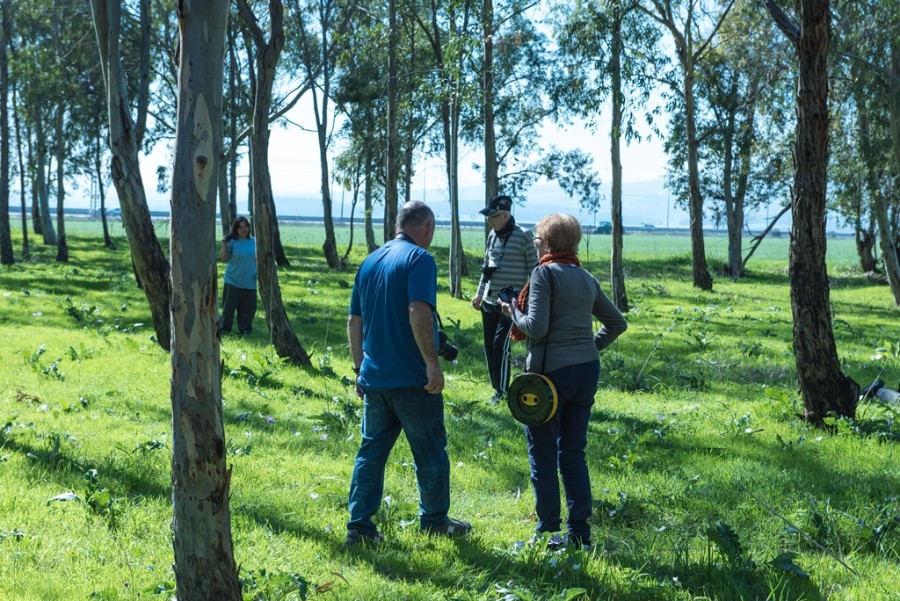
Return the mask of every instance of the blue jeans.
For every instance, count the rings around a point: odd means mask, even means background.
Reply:
[[[531,480],[536,500],[537,532],[559,532],[561,527],[559,477],[561,473],[568,509],[567,525],[570,534],[584,543],[590,542],[590,530],[588,522],[592,509],[592,499],[590,481],[585,455],[589,418],[598,384],[600,369],[599,359],[591,362],[563,367],[546,374],[554,383],[558,396],[558,408],[553,418],[545,424],[526,427],[526,431],[531,471]]]
[[[423,529],[447,523],[450,500],[449,485],[449,459],[446,451],[447,437],[444,425],[443,398],[441,394],[430,394],[422,388],[404,388],[385,390],[365,390],[364,411],[361,430],[362,440],[355,462],[349,494],[350,519],[347,524],[347,529],[355,529],[366,536],[378,532],[372,518],[380,506],[383,495],[385,467],[389,455],[402,429],[405,434],[413,455],[420,497],[419,512],[420,525]]]

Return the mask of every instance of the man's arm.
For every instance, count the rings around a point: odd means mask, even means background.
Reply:
[[[425,362],[428,381],[425,387],[426,391],[435,394],[440,393],[444,386],[444,377],[438,359],[434,336],[434,320],[431,305],[422,301],[414,301],[409,304],[409,317],[411,329],[418,348]]]
[[[347,330],[348,340],[352,359],[355,370],[360,368],[363,358],[363,328],[361,316],[351,314],[348,319]]]

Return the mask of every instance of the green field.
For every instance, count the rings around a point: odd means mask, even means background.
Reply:
[[[535,528],[524,433],[503,406],[491,406],[480,344],[480,319],[467,300],[449,297],[446,271],[449,233],[439,230],[432,249],[439,263],[439,311],[460,352],[458,365],[447,365],[445,398],[451,469],[452,515],[472,521],[475,534],[464,541],[429,538],[417,530],[417,492],[410,450],[401,438],[388,463],[384,503],[376,520],[387,538],[381,548],[343,548],[347,490],[359,439],[360,403],[354,394],[345,336],[347,304],[355,268],[365,255],[358,229],[348,272],[328,271],[320,249],[324,234],[319,227],[284,225],[281,230],[291,264],[279,273],[289,316],[314,365],[302,368],[284,364],[272,351],[261,311],[251,337],[226,337],[222,344],[224,410],[232,484],[231,506],[236,554],[246,600],[333,599],[486,600],[900,600],[900,427],[897,408],[865,401],[854,420],[833,421],[826,432],[801,423],[791,339],[787,237],[767,239],[750,262],[748,276],[735,283],[717,273],[726,256],[726,238],[711,236],[706,242],[715,291],[701,292],[691,286],[689,237],[636,233],[624,237],[630,311],[628,332],[600,356],[603,368],[589,435],[588,456],[595,506],[592,524],[595,549],[557,553],[526,544]],[[0,269],[0,425],[0,601],[173,599],[171,531],[169,356],[154,344],[144,294],[136,289],[120,223],[111,223],[118,250],[103,250],[96,221],[67,223],[71,261],[58,265],[54,249],[37,245],[32,260]],[[828,257],[834,330],[843,371],[864,385],[877,378],[900,387],[900,320],[887,286],[858,270],[853,239],[829,239]],[[582,244],[581,257],[608,289],[609,236],[591,236]],[[467,296],[475,290],[483,237],[479,230],[466,230]],[[340,230],[337,245],[342,253],[350,233]],[[517,343],[513,356],[521,360],[525,347]]]

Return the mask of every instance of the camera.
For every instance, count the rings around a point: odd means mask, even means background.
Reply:
[[[230,233],[224,237],[224,241],[227,242],[228,242],[232,241],[236,239],[236,236],[234,234]]]
[[[495,311],[502,316],[502,307],[500,301],[507,303],[511,303],[513,299],[517,299],[521,289],[513,286],[507,286],[498,291],[497,296],[499,301],[493,304]]]
[[[483,272],[485,280],[490,280],[494,274],[500,268],[497,266],[491,266],[484,262],[483,262],[480,267],[482,274]]]
[[[442,358],[448,361],[453,362],[457,360],[459,350],[458,347],[450,343],[447,335],[444,330],[438,330],[438,355]]]
[[[517,299],[522,289],[512,286],[508,286],[501,289],[498,293],[498,299],[506,303],[511,303],[513,299]]]

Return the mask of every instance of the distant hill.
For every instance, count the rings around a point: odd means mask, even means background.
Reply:
[[[662,180],[623,183],[623,225],[634,229],[647,223],[660,228],[687,229],[690,223],[689,216],[686,211],[677,207],[669,197]],[[554,182],[534,185],[528,192],[526,198],[516,198],[513,211],[517,221],[531,225],[545,215],[556,212],[573,213],[582,223],[593,224],[610,220],[611,213],[608,188],[605,192],[596,215],[581,209],[576,199],[569,198]],[[322,217],[321,199],[317,196],[279,194],[276,198],[278,215],[293,215],[315,217]],[[463,222],[484,220],[478,212],[484,206],[483,189],[477,185],[460,188],[461,208],[460,218]],[[413,198],[426,201],[434,210],[439,221],[449,221],[450,215],[448,196],[446,190],[428,189]],[[768,223],[767,214],[748,216],[747,225],[754,232],[760,231]],[[349,218],[351,206],[348,200],[342,204],[339,198],[334,203],[333,214],[336,219]],[[790,228],[790,215],[784,215],[777,226],[784,231]],[[374,217],[379,220],[384,216],[381,205],[375,208]],[[715,229],[715,224],[708,220],[704,224],[706,229]],[[778,209],[769,209],[774,216]],[[356,215],[361,215],[358,207]]]
[[[690,222],[688,213],[675,205],[674,200],[670,198],[662,180],[623,183],[623,225],[630,229],[649,224],[657,228],[688,229]],[[597,224],[611,219],[608,183],[604,189],[600,207],[596,214],[581,209],[576,200],[568,197],[555,183],[543,183],[532,187],[525,198],[515,198],[514,214],[520,223],[532,224],[545,215],[556,212],[573,213],[583,224]],[[323,216],[321,197],[307,192],[295,193],[276,192],[276,208],[279,216],[317,219]],[[461,205],[461,221],[466,222],[484,222],[478,211],[484,206],[483,189],[479,186],[465,186],[460,189]],[[450,221],[448,194],[444,189],[427,189],[414,195],[415,199],[426,201],[434,210],[439,221]],[[761,232],[780,209],[776,199],[771,207],[748,215],[746,219],[746,226],[753,234]],[[154,192],[147,195],[151,211],[157,215],[169,214],[169,197]],[[336,194],[332,212],[336,220],[349,218],[351,209],[348,195]],[[790,231],[791,221],[789,212],[781,218],[776,227],[783,232]],[[704,230],[725,229],[725,223],[716,224],[708,216],[704,223]],[[840,227],[829,219],[828,231],[847,232],[846,227]],[[247,214],[247,202],[245,197],[239,203],[239,213]],[[377,205],[373,217],[379,221],[383,216],[382,205]],[[82,206],[87,204],[75,201],[67,204],[67,210]],[[113,193],[108,208],[114,208],[118,203]],[[357,207],[356,217],[361,218],[361,207]]]
[[[554,183],[532,186],[525,198],[516,198],[513,210],[517,220],[524,223],[533,223],[545,215],[556,212],[567,212],[578,216],[582,222],[589,223],[610,220],[610,207],[608,197],[602,201],[600,209],[595,216],[579,207],[577,200],[570,198]],[[661,181],[624,184],[623,190],[623,215],[625,224],[636,226],[646,222],[662,227],[666,226],[667,197]],[[276,200],[278,214],[322,217],[321,198],[316,196],[278,194]],[[477,185],[460,188],[461,208],[461,221],[479,221],[484,218],[477,212],[484,206],[483,189]],[[434,210],[439,220],[449,220],[450,215],[448,195],[445,190],[429,189],[413,197],[428,203]],[[687,226],[687,214],[671,206],[669,214],[669,224],[673,227]],[[333,209],[334,218],[349,217],[350,207],[349,202],[336,199]],[[383,216],[382,206],[377,206],[373,215],[379,219]]]

